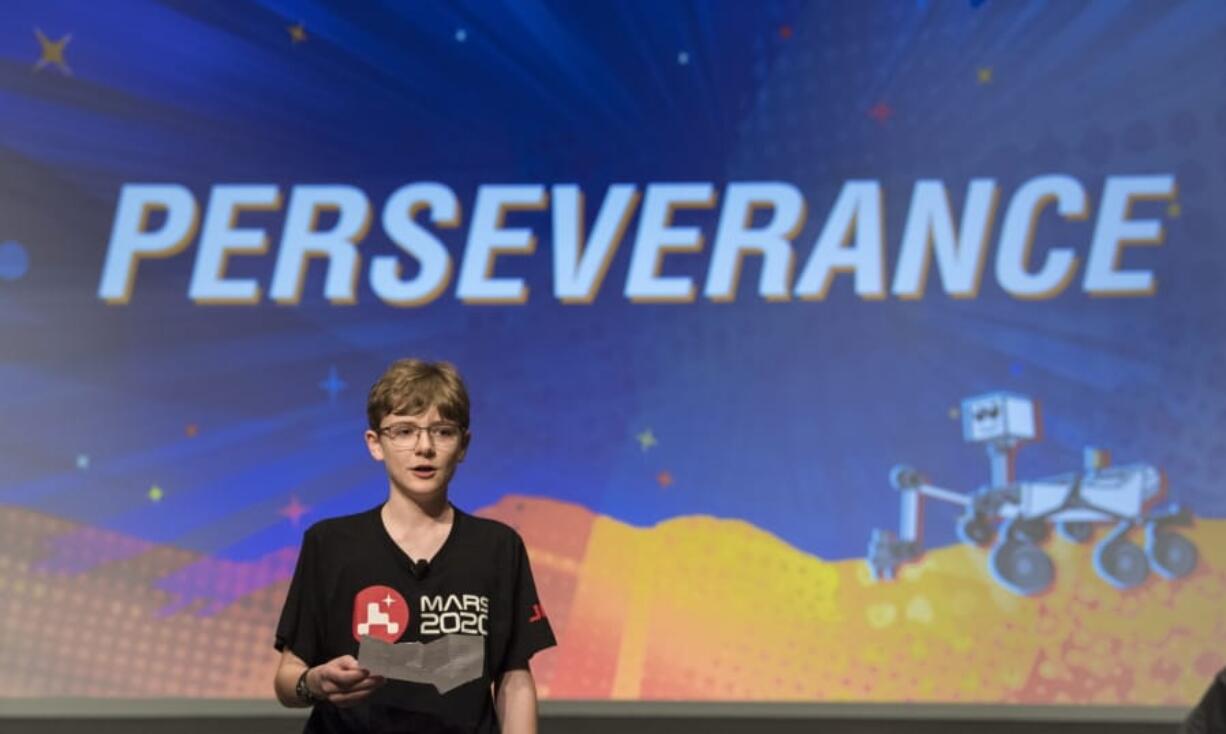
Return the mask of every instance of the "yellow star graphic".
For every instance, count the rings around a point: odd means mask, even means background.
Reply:
[[[977,72],[978,83],[982,85],[990,84],[993,79],[993,67],[980,67]]]
[[[147,493],[149,499],[154,502],[158,502],[165,496],[163,491],[158,485],[153,485]]]
[[[645,452],[658,443],[651,429],[649,428],[635,436],[640,445],[641,450]]]
[[[1167,207],[1167,212],[1168,216],[1175,218],[1179,218],[1182,212],[1181,205],[1177,202],[1173,202]]]
[[[296,44],[305,42],[308,37],[303,23],[300,22],[294,25],[288,26],[286,29],[289,34],[293,43]]]
[[[35,28],[35,34],[40,46],[40,57],[34,66],[34,70],[37,71],[50,64],[56,65],[64,75],[71,75],[72,73],[65,60],[64,54],[65,48],[72,38],[72,34],[66,34],[57,41],[50,41],[40,29]]]

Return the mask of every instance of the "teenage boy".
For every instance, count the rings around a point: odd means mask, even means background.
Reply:
[[[469,399],[465,386],[453,365],[406,359],[392,364],[368,393],[366,443],[372,458],[384,464],[389,484],[387,502],[366,512],[322,521],[307,530],[276,633],[275,645],[282,655],[273,683],[278,700],[287,707],[314,706],[305,733],[372,732],[536,734],[537,698],[529,661],[533,654],[557,643],[537,595],[525,547],[517,532],[504,524],[464,513],[448,502],[448,485],[470,444]],[[396,656],[406,674],[392,678],[370,673],[357,658],[360,646]]]

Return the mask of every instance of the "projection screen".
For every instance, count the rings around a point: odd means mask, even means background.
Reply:
[[[11,705],[65,698],[271,700],[274,629],[305,529],[324,518],[367,510],[386,498],[387,478],[363,445],[366,391],[391,360],[411,356],[455,362],[473,392],[472,447],[451,488],[458,508],[512,525],[526,541],[543,602],[561,644],[532,660],[546,701],[1134,706],[1140,712],[1189,706],[1226,661],[1226,293],[1221,202],[1226,200],[1225,4],[1214,2],[534,2],[476,3],[156,2],[9,2],[0,44],[0,649],[0,693]]]

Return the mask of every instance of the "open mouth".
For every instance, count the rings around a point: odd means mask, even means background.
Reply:
[[[437,472],[437,468],[430,466],[415,466],[410,469],[411,473],[418,478],[426,479],[433,478]]]

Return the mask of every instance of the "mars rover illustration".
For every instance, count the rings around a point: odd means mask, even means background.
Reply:
[[[1141,585],[1152,568],[1169,580],[1186,576],[1197,566],[1197,546],[1174,530],[1192,523],[1192,514],[1176,505],[1155,507],[1166,491],[1160,470],[1149,464],[1110,466],[1107,452],[1087,447],[1083,471],[1021,482],[1014,477],[1018,447],[1039,437],[1039,419],[1036,404],[1026,397],[1000,391],[965,399],[960,407],[964,440],[985,445],[990,461],[990,484],[967,494],[932,485],[917,469],[896,465],[889,480],[901,497],[900,527],[897,535],[887,530],[873,530],[867,559],[876,580],[892,580],[901,565],[918,558],[923,552],[922,510],[926,499],[952,503],[966,508],[957,525],[959,537],[968,544],[986,546],[996,541],[987,564],[998,583],[1017,594],[1030,595],[1044,591],[1054,580],[1053,562],[1040,546],[1053,526],[1068,542],[1088,542],[1097,524],[1113,526],[1095,547],[1094,563],[1097,574],[1120,590]],[[1126,537],[1130,529],[1145,527],[1145,549]]]

